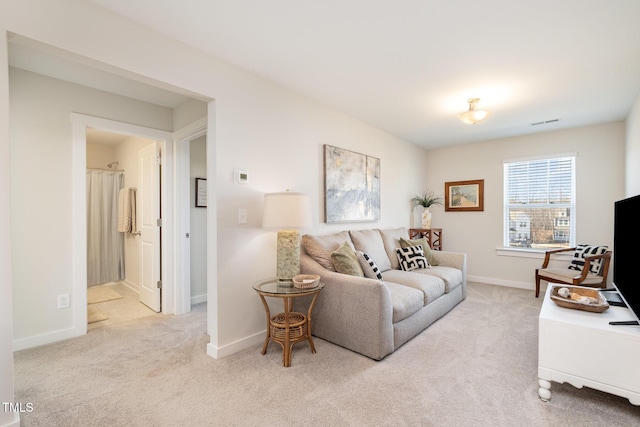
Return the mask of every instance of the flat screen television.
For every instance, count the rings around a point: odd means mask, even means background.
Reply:
[[[640,195],[615,202],[614,227],[613,270],[613,284],[627,306],[636,318],[632,320],[640,321],[640,269],[634,248],[640,243]]]

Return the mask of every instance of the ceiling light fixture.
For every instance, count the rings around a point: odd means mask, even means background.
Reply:
[[[478,98],[468,98],[469,110],[459,114],[459,118],[464,122],[470,124],[475,124],[483,120],[489,116],[491,112],[484,110],[477,110],[477,105],[480,99]]]

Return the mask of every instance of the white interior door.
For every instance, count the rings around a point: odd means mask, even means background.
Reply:
[[[138,156],[139,166],[139,184],[137,192],[138,206],[138,225],[141,233],[140,270],[141,276],[139,290],[139,300],[156,312],[160,312],[161,308],[161,252],[160,229],[160,160],[157,142],[140,149]]]

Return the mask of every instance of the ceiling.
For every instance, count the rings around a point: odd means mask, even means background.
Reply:
[[[150,0],[84,0],[108,9],[312,98],[410,142],[429,148],[460,144],[625,119],[640,91],[640,0],[538,0],[534,1],[488,0],[481,2],[466,0],[317,0],[183,0],[177,2]],[[467,98],[480,97],[479,107],[493,113],[483,122],[473,125],[463,124],[456,116],[467,109]]]

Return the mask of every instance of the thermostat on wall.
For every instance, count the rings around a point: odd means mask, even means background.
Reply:
[[[234,181],[239,184],[245,184],[249,182],[248,173],[249,172],[239,169],[234,169]]]

